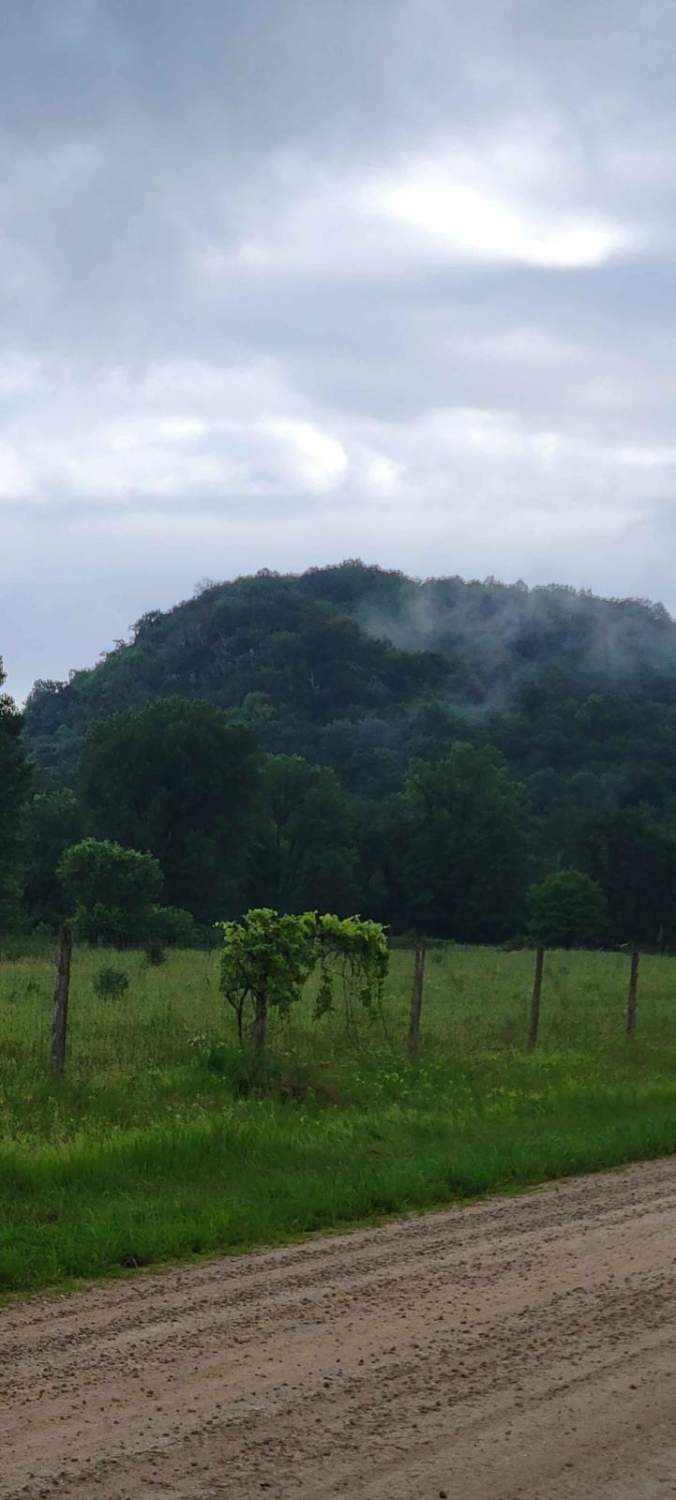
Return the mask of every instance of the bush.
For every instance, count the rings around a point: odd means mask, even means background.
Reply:
[[[146,948],[146,955],[147,963],[151,966],[160,966],[165,962],[166,956],[166,952],[163,944],[161,940],[157,938],[152,938]]]
[[[528,896],[530,938],[539,946],[564,948],[592,946],[601,941],[607,924],[605,897],[599,885],[584,873],[571,869],[550,874],[541,883],[531,887]]]
[[[196,944],[198,934],[195,919],[189,911],[177,907],[167,906],[156,906],[153,911],[152,925],[153,941],[173,947],[189,948]]]
[[[266,1053],[258,1053],[252,1048],[234,1048],[213,1039],[196,1038],[193,1043],[201,1066],[222,1078],[229,1091],[237,1098],[267,1098],[286,1103],[335,1104],[340,1102],[338,1091],[331,1082],[314,1076],[308,1066],[297,1060],[288,1060],[283,1064]]]
[[[113,966],[104,966],[95,974],[93,982],[95,991],[101,998],[118,999],[125,993],[129,986],[129,979],[126,972]]]
[[[221,1043],[212,1041],[206,1044],[201,1052],[200,1061],[207,1070],[223,1078],[234,1095],[239,1098],[274,1096],[277,1092],[281,1076],[281,1065],[267,1054],[256,1053],[252,1048],[234,1049]]]

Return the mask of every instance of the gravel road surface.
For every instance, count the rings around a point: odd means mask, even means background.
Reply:
[[[676,1494],[676,1159],[553,1185],[526,1196],[505,1198],[282,1249],[96,1285],[81,1293],[36,1298],[0,1308],[0,1498],[70,1496],[75,1500],[222,1500],[312,1500],[339,1495],[354,1500],[570,1500],[646,1500]]]

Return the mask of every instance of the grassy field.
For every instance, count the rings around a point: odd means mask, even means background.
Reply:
[[[151,968],[143,955],[77,951],[74,958],[68,1064],[63,1082],[49,1078],[48,1053],[53,986],[53,953],[38,946],[31,957],[0,959],[0,1292],[27,1289],[188,1255],[272,1242],[327,1228],[676,1150],[676,959],[642,958],[637,1041],[629,1046],[623,1036],[629,960],[612,953],[548,954],[543,995],[542,1044],[535,1055],[525,1053],[533,954],[453,947],[429,953],[420,1060],[412,1066],[405,1057],[412,954],[394,950],[383,1018],[360,1017],[348,1033],[343,1012],[313,1021],[311,993],[289,1023],[271,1027],[269,1072],[261,1088],[234,1046],[234,1024],[218,993],[218,956],[199,952],[172,953],[163,965]],[[106,962],[125,969],[131,984],[122,999],[100,1000],[93,988],[94,974]]]

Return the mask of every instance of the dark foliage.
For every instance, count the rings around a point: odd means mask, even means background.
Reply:
[[[37,683],[25,712],[25,739],[40,768],[41,788],[22,827],[29,840],[27,907],[33,920],[55,921],[61,906],[53,869],[66,842],[87,832],[155,855],[163,869],[165,900],[207,923],[261,903],[292,911],[319,904],[339,912],[360,909],[396,928],[424,927],[431,933],[491,940],[525,928],[527,890],[550,874],[575,869],[599,884],[607,906],[607,940],[676,945],[676,626],[663,608],[640,600],[604,600],[560,586],[541,588],[444,578],[423,581],[351,561],[295,576],[267,573],[207,587],[169,612],[150,611],[135,625],[132,639],[65,683]],[[17,756],[18,719],[10,714],[10,741]],[[18,844],[9,864],[19,868]]]
[[[229,724],[221,710],[200,701],[172,698],[154,703],[138,713],[120,714],[92,729],[85,743],[79,778],[81,800],[92,832],[98,837],[155,855],[164,875],[163,892],[167,905],[190,910],[201,922],[215,921],[238,909],[256,803],[259,776],[258,755],[253,733],[243,726]]]
[[[29,792],[31,776],[29,764],[21,740],[21,719],[12,700],[1,691],[6,677],[0,657],[0,931],[15,924],[18,917],[23,879],[25,871],[26,845],[24,812]]]

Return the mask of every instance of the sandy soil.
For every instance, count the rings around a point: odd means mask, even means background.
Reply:
[[[39,1298],[0,1309],[0,1497],[98,1497],[102,1500],[228,1497],[280,1500],[342,1496],[362,1500],[510,1500],[514,1497],[639,1500],[676,1494],[676,1159],[552,1186],[526,1197],[503,1199],[284,1249],[105,1284],[75,1295]]]

